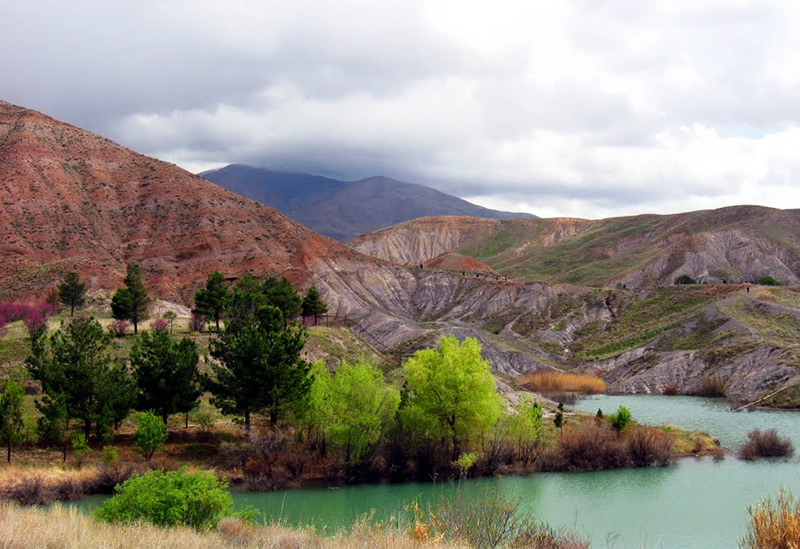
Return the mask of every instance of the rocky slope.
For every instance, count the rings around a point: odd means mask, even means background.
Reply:
[[[186,305],[211,270],[219,270],[232,279],[250,270],[259,275],[286,275],[301,287],[317,284],[333,315],[346,316],[367,342],[390,352],[408,352],[435,341],[438,334],[452,330],[477,335],[487,344],[487,355],[497,358],[496,369],[512,373],[536,367],[536,349],[512,349],[513,343],[484,332],[483,323],[510,304],[521,304],[532,309],[543,307],[553,296],[547,285],[503,282],[429,270],[417,272],[363,255],[301,226],[268,207],[232,193],[174,166],[139,154],[86,131],[23,108],[0,101],[0,299],[41,299],[68,270],[76,270],[96,289],[112,290],[119,285],[129,262],[141,262],[146,283],[154,296]]]
[[[422,263],[444,253],[455,252],[475,257],[502,274],[532,280],[598,286],[608,285],[645,286],[651,284],[672,284],[677,277],[685,274],[704,282],[754,280],[766,274],[788,284],[800,283],[800,211],[748,206],[739,206],[714,210],[664,216],[649,215],[593,221],[572,219],[492,220],[440,217],[412,221],[359,237],[351,243],[354,248],[372,256],[394,262],[410,264]]]
[[[257,201],[270,205],[303,225],[332,238],[345,242],[360,234],[419,217],[438,215],[459,215],[494,219],[517,218],[534,218],[532,214],[504,212],[483,208],[456,197],[422,185],[403,182],[384,177],[372,177],[353,182],[347,182],[311,175],[279,172],[243,165],[231,165],[199,174],[221,186]]]

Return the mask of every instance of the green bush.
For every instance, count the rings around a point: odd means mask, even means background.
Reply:
[[[760,277],[757,281],[758,285],[775,286],[779,286],[783,284],[770,275],[765,275]]]
[[[184,525],[199,530],[216,528],[220,518],[232,514],[233,502],[225,481],[216,477],[213,473],[198,472],[191,474],[184,467],[178,471],[166,472],[159,470],[151,471],[141,476],[133,477],[116,487],[114,495],[95,511],[95,515],[102,520],[114,523],[133,523],[144,521],[160,526]]]
[[[611,426],[615,431],[620,432],[624,430],[632,421],[632,414],[627,408],[623,406],[619,406],[617,412],[611,416],[610,420]]]
[[[140,415],[138,427],[134,435],[135,439],[134,445],[138,448],[140,452],[146,461],[150,461],[154,453],[162,448],[168,437],[166,426],[161,419],[152,412],[147,412]]]

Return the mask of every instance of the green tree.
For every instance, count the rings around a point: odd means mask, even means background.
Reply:
[[[328,309],[326,304],[321,299],[319,291],[315,286],[311,286],[306,293],[302,301],[302,317],[314,316],[315,326],[317,322],[318,315],[326,313]]]
[[[150,461],[154,453],[162,448],[168,437],[167,429],[165,423],[155,414],[151,411],[140,414],[138,421],[138,427],[134,434],[134,444],[146,461]]]
[[[7,462],[11,462],[12,445],[22,442],[24,435],[24,426],[22,410],[25,398],[25,391],[21,384],[15,381],[10,380],[5,382],[3,391],[0,395],[0,443],[6,444],[7,448]]]
[[[383,374],[375,367],[361,361],[351,365],[343,361],[332,376],[324,365],[315,369],[315,380],[311,389],[312,401],[310,405],[310,412],[318,417],[321,429],[329,434],[332,446],[342,451],[345,463],[351,466],[360,464],[367,453],[380,438],[394,418],[400,402],[400,394],[398,390],[385,384]],[[328,417],[320,417],[322,412]]]
[[[142,279],[141,266],[137,263],[132,263],[128,267],[126,276],[124,280],[125,288],[121,288],[116,291],[112,297],[111,306],[113,317],[118,320],[130,320],[134,326],[134,333],[138,335],[138,324],[147,318],[148,314],[148,309],[151,299],[148,295]]]
[[[58,287],[59,299],[62,304],[70,307],[70,316],[73,316],[75,308],[79,308],[85,304],[86,285],[79,280],[78,273],[73,272],[66,273],[62,282]]]
[[[542,433],[542,409],[540,405],[531,401],[530,397],[524,396],[515,407],[509,419],[509,435],[515,444],[519,458],[526,463],[532,461],[535,457],[540,444]]]
[[[63,326],[50,337],[37,340],[26,363],[33,377],[42,383],[44,398],[36,405],[44,415],[50,406],[63,406],[67,419],[76,419],[82,422],[84,437],[89,438],[93,422],[102,424],[104,417],[113,420],[124,416],[130,408],[133,382],[126,374],[120,361],[114,359],[110,351],[111,337],[95,319],[77,318]]]
[[[409,393],[406,408],[404,412],[406,420],[417,421],[431,421],[422,429],[436,436],[449,438],[452,446],[452,461],[456,461],[461,453],[462,448],[471,436],[478,435],[493,425],[501,414],[502,406],[488,362],[480,357],[481,347],[475,338],[467,338],[460,344],[453,334],[441,338],[437,349],[420,350],[404,364],[407,388]]]
[[[562,435],[563,433],[563,426],[565,422],[564,409],[564,403],[558,403],[557,411],[553,419],[554,425],[559,430]]]
[[[138,386],[136,408],[143,411],[154,410],[166,425],[169,415],[176,413],[187,413],[196,406],[202,391],[199,385],[198,356],[196,343],[187,337],[178,341],[165,332],[152,334],[145,332],[134,344],[130,353],[130,362],[133,376]]]
[[[210,353],[217,362],[210,365],[212,375],[206,379],[206,388],[214,395],[211,401],[225,413],[243,416],[246,430],[250,429],[251,414],[267,411],[273,428],[288,409],[305,400],[311,381],[308,377],[309,366],[300,356],[305,340],[305,332],[294,324],[285,325],[281,311],[275,307],[266,305],[260,307],[253,317],[239,319],[228,324],[223,332],[210,341]],[[239,292],[234,292],[234,300]]]
[[[222,273],[218,271],[212,271],[208,276],[205,287],[197,291],[194,298],[195,307],[198,312],[206,317],[215,321],[217,331],[220,331],[220,321],[224,312],[229,294],[228,286]]]
[[[630,410],[623,406],[619,406],[617,412],[611,416],[610,421],[611,426],[614,430],[618,432],[622,432],[633,420]]]
[[[295,319],[301,314],[303,299],[297,292],[289,280],[285,276],[278,280],[274,277],[269,277],[264,281],[261,291],[267,300],[268,304],[280,309],[286,322]]]
[[[91,453],[91,448],[86,437],[81,433],[72,433],[70,438],[73,455],[75,456],[78,468],[81,468],[83,462]]]
[[[160,470],[154,470],[140,476],[134,476],[115,488],[115,495],[109,499],[95,511],[95,516],[107,522],[133,524],[144,521],[163,527],[174,526],[186,526],[199,530],[215,528],[220,518],[233,513],[233,500],[225,481],[216,477],[213,473],[200,472],[188,473],[184,468],[178,471],[167,472]]]
[[[61,446],[62,450],[62,461],[66,462],[67,451],[71,440],[70,433],[70,419],[67,414],[66,401],[65,395],[61,394],[51,395],[48,405],[43,406],[37,402],[37,406],[40,410],[42,415],[37,421],[39,436],[45,441],[49,443]]]

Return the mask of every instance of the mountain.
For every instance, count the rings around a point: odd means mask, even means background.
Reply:
[[[453,217],[434,217],[412,221],[361,236],[350,243],[355,249],[381,259],[403,264],[420,264],[446,253],[456,252],[483,261],[500,274],[521,279],[592,286],[617,286],[636,287],[652,284],[671,285],[680,275],[687,275],[702,282],[753,281],[766,274],[787,284],[800,284],[800,210],[783,210],[753,206],[738,206],[670,215],[644,215],[593,221],[577,219],[484,220]]]
[[[332,313],[375,348],[394,357],[435,343],[443,332],[478,337],[496,370],[515,376],[538,366],[536,348],[523,350],[483,330],[484,322],[513,302],[531,311],[540,309],[554,297],[548,285],[511,282],[432,270],[412,270],[366,256],[300,225],[271,208],[242,197],[168,163],[136,153],[102,137],[28,109],[0,101],[0,300],[41,299],[59,282],[65,272],[74,270],[95,289],[112,290],[120,285],[128,264],[137,260],[142,266],[145,282],[153,296],[190,306],[194,291],[203,284],[210,270],[219,270],[231,280],[250,270],[258,275],[286,275],[301,289],[315,283]]]
[[[711,267],[728,270],[708,276],[770,274],[789,283],[796,274],[797,212],[745,207],[670,216],[643,216],[613,220],[483,220],[457,217],[429,218],[377,232],[359,243],[416,266],[407,267],[363,254],[301,226],[271,208],[232,193],[175,166],[142,155],[89,132],[23,108],[0,101],[0,300],[41,299],[68,270],[75,270],[96,289],[113,290],[120,284],[128,263],[139,261],[152,296],[188,305],[210,270],[218,269],[231,279],[251,270],[258,275],[287,275],[301,290],[315,283],[336,319],[364,343],[396,364],[417,349],[433,346],[442,334],[478,338],[500,384],[536,369],[567,368],[600,374],[618,392],[702,392],[704,386],[720,386],[730,398],[753,400],[783,389],[769,404],[800,405],[800,390],[792,389],[800,380],[800,299],[795,287],[774,288],[729,284],[678,286],[647,285],[646,280],[669,280],[678,273],[701,274]],[[628,281],[627,288],[593,288],[514,279],[510,273],[559,281],[562,268],[565,280]]]
[[[160,297],[187,302],[194,288],[203,282],[208,272],[215,269],[232,278],[248,271],[286,275],[301,283],[319,262],[348,259],[364,264],[372,261],[289,220],[271,208],[246,199],[168,163],[146,157],[92,133],[9,103],[0,102],[0,296],[13,297],[33,296],[54,285],[64,271],[76,270],[96,287],[115,288],[130,262],[141,262],[149,286]]]
[[[332,238],[345,242],[360,234],[420,217],[436,215],[457,215],[491,219],[536,218],[532,214],[504,212],[488,209],[422,185],[402,182],[384,177],[372,177],[353,182],[347,182],[304,174],[277,172],[245,165],[230,165],[220,169],[203,172],[201,176],[227,189],[275,208],[303,225]]]

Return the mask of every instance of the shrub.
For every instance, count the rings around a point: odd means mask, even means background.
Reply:
[[[204,330],[206,323],[205,316],[195,311],[192,311],[189,324],[190,331],[195,332],[201,332]]]
[[[118,460],[118,452],[116,446],[104,446],[102,450],[101,458],[103,463],[106,464],[116,463]]]
[[[622,432],[633,420],[630,410],[623,406],[619,406],[617,412],[610,417],[610,424],[613,429],[618,432]]]
[[[626,466],[628,462],[627,450],[621,439],[605,424],[598,426],[593,423],[588,424],[581,430],[563,435],[559,438],[558,446],[547,453],[543,459],[542,468],[546,470],[565,471],[572,471],[576,472],[618,468]]]
[[[674,396],[679,394],[679,389],[677,385],[673,384],[669,385],[667,385],[662,388],[661,393],[662,395],[669,396]]]
[[[741,546],[754,549],[769,548],[785,548],[800,547],[800,504],[791,494],[782,488],[779,493],[777,500],[773,501],[772,498],[765,498],[757,506],[749,508],[750,522],[747,535],[741,540]]]
[[[150,461],[154,453],[162,448],[168,437],[166,426],[161,419],[152,412],[147,412],[140,415],[138,427],[134,434],[135,441],[134,444],[146,461]]]
[[[700,385],[695,394],[698,396],[709,397],[725,397],[725,382],[717,375],[704,376],[700,381]]]
[[[463,498],[459,492],[452,498],[441,498],[434,504],[429,504],[425,513],[416,502],[403,507],[410,516],[408,527],[410,535],[418,541],[444,539],[454,542],[458,541],[468,543],[471,547],[492,548],[501,546],[542,548],[561,547],[580,549],[589,547],[588,543],[565,531],[556,531],[548,526],[537,523],[531,512],[521,512],[519,500],[504,496],[498,492],[488,492],[481,498]],[[545,540],[564,542],[562,544],[544,544]]]
[[[794,448],[791,440],[787,437],[780,437],[775,429],[769,429],[763,432],[758,429],[754,429],[748,435],[748,442],[741,447],[738,453],[739,459],[750,460],[763,457],[787,457],[794,454]]]
[[[130,324],[124,320],[116,320],[110,324],[109,323],[108,329],[114,336],[119,338],[124,337],[126,333],[130,327]]]
[[[765,275],[758,278],[757,282],[759,285],[774,286],[779,286],[783,284],[770,275]]]
[[[94,512],[97,517],[108,522],[117,523],[133,523],[144,521],[160,526],[170,526],[183,525],[199,530],[216,528],[219,519],[232,513],[233,502],[225,481],[210,473],[199,472],[191,474],[184,468],[178,471],[168,472],[157,470],[127,480],[115,490],[116,494]]]
[[[663,466],[669,465],[675,460],[673,451],[675,440],[673,436],[653,427],[645,426],[638,426],[628,434],[625,440],[630,461],[636,467],[647,467],[652,465]]]
[[[153,332],[158,333],[165,333],[169,330],[170,326],[169,322],[165,320],[160,318],[152,321],[150,325]]]
[[[674,285],[685,285],[696,284],[697,280],[686,274],[684,274],[677,277],[674,281]]]
[[[86,438],[83,433],[73,433],[70,438],[73,455],[75,456],[78,469],[82,466],[83,462],[88,455],[91,454],[91,449]]]

